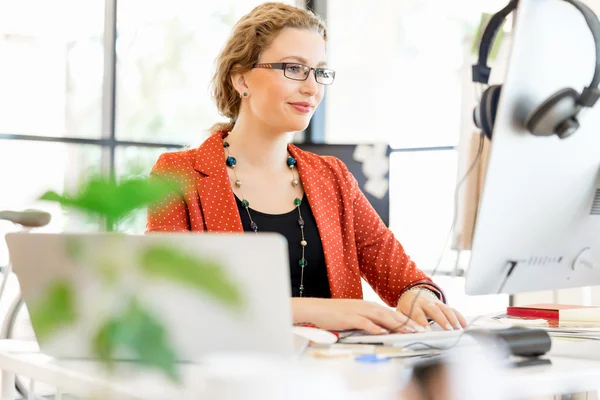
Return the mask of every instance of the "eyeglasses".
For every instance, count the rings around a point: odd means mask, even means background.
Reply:
[[[251,68],[256,68],[279,69],[284,71],[284,76],[289,79],[300,81],[305,81],[309,76],[311,71],[314,71],[314,74],[316,82],[325,85],[329,85],[334,82],[335,74],[334,70],[322,68],[314,68],[298,63],[257,63]]]

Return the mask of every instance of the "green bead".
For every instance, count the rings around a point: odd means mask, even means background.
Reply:
[[[242,201],[242,205],[246,208],[250,207],[249,206],[249,202],[245,199],[243,200]]]
[[[305,266],[307,265],[307,261],[306,259],[302,259],[299,261],[299,265],[301,266]]]
[[[297,206],[301,205],[302,202],[301,199],[297,198],[294,200],[294,204]]]

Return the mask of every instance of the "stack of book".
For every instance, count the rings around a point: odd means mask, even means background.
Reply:
[[[546,329],[551,336],[564,338],[581,339],[600,340],[600,307],[560,304],[534,304],[525,306],[512,306],[507,308],[506,314],[495,318],[511,325],[534,327]]]

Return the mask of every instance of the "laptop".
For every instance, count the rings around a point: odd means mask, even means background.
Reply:
[[[49,289],[67,285],[71,288],[77,317],[76,322],[62,326],[46,337],[39,338],[40,322],[34,318],[31,322],[42,352],[57,358],[95,359],[91,344],[103,321],[119,316],[134,303],[165,327],[167,340],[175,351],[178,362],[195,362],[210,354],[222,352],[238,352],[291,356],[295,354],[291,310],[287,243],[283,236],[271,233],[248,235],[216,233],[185,233],[138,235],[128,235],[111,233],[89,234],[10,233],[6,237],[13,269],[19,281],[23,298],[30,311],[34,308],[51,311],[47,298]],[[189,259],[198,259],[218,265],[229,281],[235,285],[242,300],[242,306],[236,309],[228,306],[185,281],[177,282],[163,277],[165,248],[168,255],[173,250],[180,255],[169,268],[173,268],[173,276],[177,276],[176,268],[189,268]],[[115,358],[119,360],[136,360],[135,354],[120,349]],[[163,273],[149,275],[144,268],[163,268]]]

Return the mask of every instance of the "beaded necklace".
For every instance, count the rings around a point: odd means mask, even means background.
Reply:
[[[259,228],[252,217],[249,206],[250,204],[243,194],[242,183],[238,177],[235,169],[237,162],[236,158],[230,155],[229,148],[230,146],[224,137],[223,142],[223,146],[227,156],[225,162],[227,166],[232,169],[235,177],[235,186],[240,189],[240,191],[242,198],[242,204],[248,215],[250,222],[249,226],[252,231],[257,233]],[[296,197],[294,200],[294,205],[298,212],[298,218],[297,223],[301,232],[301,240],[300,244],[302,248],[302,255],[298,265],[301,267],[301,276],[299,288],[299,296],[303,297],[304,287],[303,283],[304,275],[304,269],[307,264],[307,260],[305,258],[305,249],[307,245],[304,234],[304,219],[303,219],[300,207],[302,203],[301,199]],[[292,174],[292,179],[291,184],[294,189],[299,185],[299,180],[295,172],[297,160],[288,153],[288,157],[286,162]]]

